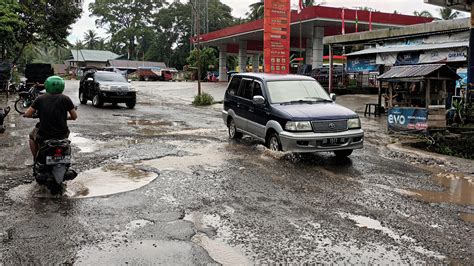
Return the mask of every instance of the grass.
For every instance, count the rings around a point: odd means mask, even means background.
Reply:
[[[201,95],[196,95],[192,104],[195,106],[208,106],[213,104],[214,103],[214,99],[210,94],[206,93],[202,93]]]

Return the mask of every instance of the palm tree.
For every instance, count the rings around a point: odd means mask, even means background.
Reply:
[[[88,49],[95,49],[100,40],[100,39],[97,34],[94,30],[88,30],[84,35],[84,42],[85,44]]]
[[[247,16],[248,20],[255,20],[263,18],[264,14],[264,2],[263,0],[259,0],[261,1],[249,5],[250,11],[245,14]]]
[[[418,11],[414,11],[414,16],[423,17],[429,18],[433,18],[433,16],[429,11],[425,10],[420,12]]]
[[[450,20],[458,18],[461,14],[459,11],[455,11],[447,7],[443,8],[441,8],[439,9],[439,13],[441,17],[442,20]]]

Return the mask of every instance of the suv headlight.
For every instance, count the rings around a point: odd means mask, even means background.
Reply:
[[[312,131],[312,127],[310,122],[308,121],[288,121],[285,126],[285,130],[290,131]]]
[[[360,119],[358,118],[351,118],[353,119],[348,119],[348,129],[357,129],[361,128],[361,126]]]

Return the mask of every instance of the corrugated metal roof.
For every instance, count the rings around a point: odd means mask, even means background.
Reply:
[[[119,57],[120,56],[110,51],[98,50],[93,50],[81,49],[79,50],[71,49],[71,57],[72,61],[87,62],[104,62],[104,63],[111,59],[115,59]]]
[[[108,65],[112,67],[124,67],[129,68],[148,67],[157,67],[166,68],[166,64],[163,62],[140,61],[126,60],[108,60]]]
[[[469,41],[463,42],[455,42],[447,43],[427,44],[411,45],[401,46],[391,46],[385,47],[371,48],[347,54],[347,56],[351,56],[371,54],[386,53],[402,52],[417,51],[426,50],[445,49],[450,48],[469,47]]]
[[[454,74],[453,77],[458,75],[444,64],[428,64],[426,65],[418,65],[400,66],[392,67],[388,72],[384,73],[378,77],[379,80],[400,79],[415,78],[419,78],[427,76],[440,69],[444,67],[453,73],[450,75]]]

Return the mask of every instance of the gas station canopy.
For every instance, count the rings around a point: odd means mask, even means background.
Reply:
[[[449,8],[457,10],[466,12],[470,12],[471,8],[472,0],[424,0],[425,3],[435,5],[442,7],[449,7]]]

